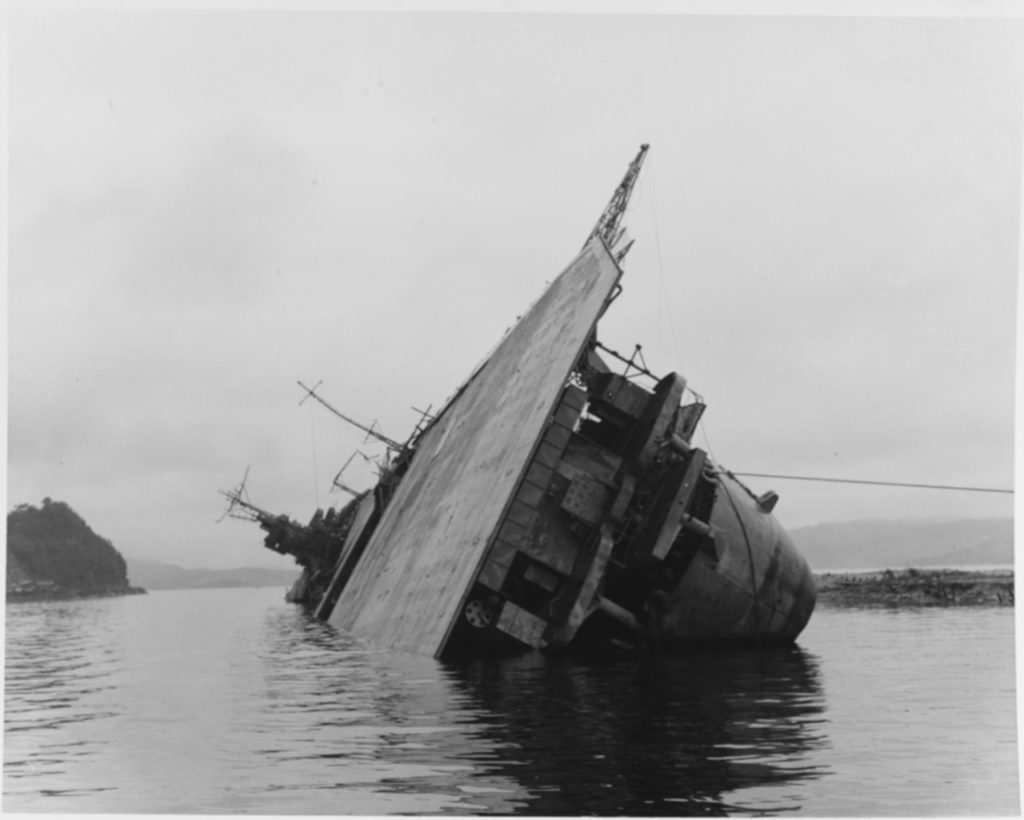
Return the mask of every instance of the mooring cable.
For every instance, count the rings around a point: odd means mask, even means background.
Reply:
[[[822,482],[901,487],[925,489],[1014,494],[1014,489],[970,486],[961,486],[887,481],[825,477],[820,477],[729,471],[736,476]]]

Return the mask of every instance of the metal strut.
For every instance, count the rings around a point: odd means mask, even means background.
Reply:
[[[614,256],[617,262],[621,262],[632,245],[634,240],[630,240],[617,252],[616,247],[625,235],[625,229],[619,227],[626,209],[634,186],[650,144],[642,144],[639,152],[630,165],[624,177],[616,189],[594,228],[584,244],[584,246],[597,236],[601,237]]]
[[[219,490],[220,494],[226,497],[229,502],[229,506],[218,522],[227,517],[256,522],[273,521],[279,517],[251,503],[245,486],[249,475],[249,467],[247,467],[242,480],[238,486],[229,491]]]
[[[402,451],[404,446],[369,426],[362,424],[339,411],[315,392],[320,383],[311,388],[306,386],[301,380],[297,382],[307,393],[300,402],[300,406],[307,398],[312,397],[338,417],[361,430],[371,437],[377,439],[396,451]]]

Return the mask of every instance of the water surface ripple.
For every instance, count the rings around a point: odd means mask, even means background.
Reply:
[[[280,589],[161,592],[117,599],[11,604],[6,607],[4,811],[169,813],[655,815],[789,814],[840,815],[1009,814],[1018,812],[1012,610],[1003,609],[890,611],[819,609],[797,648],[586,660],[530,656],[452,665],[368,648],[284,603]]]

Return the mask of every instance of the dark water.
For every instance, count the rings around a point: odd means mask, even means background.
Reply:
[[[798,649],[583,661],[533,656],[447,667],[428,659],[371,651],[283,603],[281,589],[165,592],[119,599],[7,605],[4,776],[4,811],[310,814],[481,813],[676,815],[753,813],[831,815],[1017,814],[1018,808],[1012,610],[1005,609],[897,611],[818,609]]]

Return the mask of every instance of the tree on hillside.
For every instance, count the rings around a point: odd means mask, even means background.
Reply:
[[[88,593],[109,591],[128,587],[126,564],[123,558],[108,540],[97,535],[73,509],[65,503],[44,498],[40,509],[24,503],[19,505],[7,516],[7,561],[35,581],[51,581],[64,589]]]

